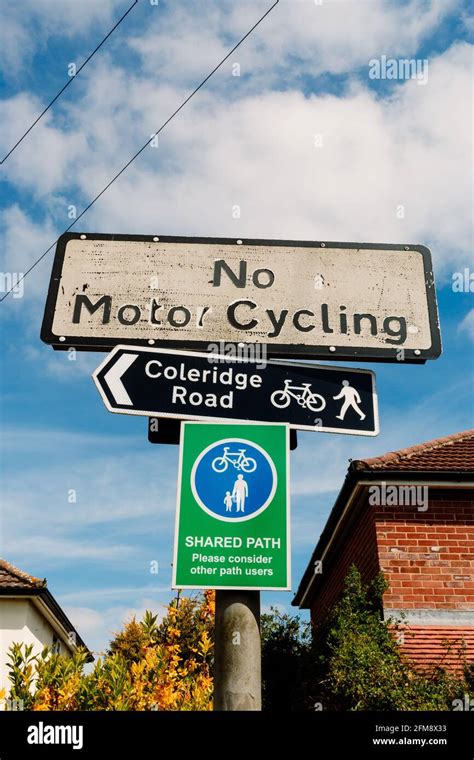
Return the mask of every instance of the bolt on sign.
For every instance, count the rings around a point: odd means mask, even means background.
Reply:
[[[421,362],[440,356],[441,348],[435,291],[430,252],[425,246],[294,241],[249,240],[67,233],[58,240],[41,335],[43,340],[58,349],[72,347],[88,350],[108,350],[118,344],[154,345],[170,348],[206,349],[218,342],[266,344],[269,356],[285,358],[338,359],[354,357],[364,360]]]
[[[186,422],[182,424],[173,570],[173,588],[250,589],[289,590],[291,586],[290,569],[289,460],[289,429],[287,425],[221,424]]]

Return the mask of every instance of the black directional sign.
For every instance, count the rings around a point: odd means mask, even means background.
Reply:
[[[374,374],[370,371],[290,362],[240,359],[216,354],[178,351],[120,345],[115,347],[92,375],[108,411],[133,415],[190,420],[285,422],[295,429],[365,435],[377,435],[379,431],[377,403]]]
[[[115,348],[95,371],[93,377],[106,406],[111,412],[168,419],[273,422],[288,422],[294,429],[367,435],[377,435],[379,431],[374,375],[371,371],[258,359],[231,358],[225,355],[146,348],[123,345]]]

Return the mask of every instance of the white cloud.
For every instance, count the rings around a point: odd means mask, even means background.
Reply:
[[[236,61],[244,61],[246,70],[265,72],[267,79],[285,68],[291,77],[295,61],[305,62],[307,72],[316,75],[323,72],[341,73],[362,65],[378,53],[403,54],[413,53],[425,36],[432,32],[440,20],[461,5],[459,0],[435,0],[425,3],[415,0],[405,3],[394,3],[389,0],[372,0],[356,1],[325,0],[320,5],[313,0],[280,0],[278,5],[237,52]],[[116,32],[139,55],[144,69],[163,78],[189,83],[198,74],[213,66],[232,46],[272,6],[272,0],[198,0],[155,8],[143,0],[131,12],[128,21],[138,18],[142,21],[143,33],[134,35],[129,26]],[[2,29],[0,33],[0,60],[11,78],[27,68],[36,53],[43,50],[50,36],[61,35],[69,44],[81,40],[81,58],[85,58],[104,36],[131,4],[132,0],[27,0],[2,0]],[[87,43],[83,37],[90,32]]]
[[[75,430],[63,430],[51,428],[33,428],[27,425],[19,425],[14,428],[3,425],[1,439],[8,454],[15,454],[22,451],[34,467],[33,456],[35,452],[44,454],[53,453],[55,449],[74,449],[76,455],[85,455],[89,452],[93,458],[98,448],[111,453],[117,450],[133,447],[138,444],[139,439],[125,434],[108,435],[99,431],[95,432],[79,432]],[[45,439],[48,443],[46,450],[42,445]]]
[[[31,558],[45,572],[52,567],[90,566],[97,565],[112,568],[128,563],[130,568],[149,569],[150,560],[158,560],[161,568],[168,567],[171,556],[172,534],[174,526],[176,449],[170,446],[157,457],[156,448],[146,443],[146,423],[143,419],[143,436],[138,447],[133,438],[123,438],[123,424],[117,438],[112,440],[107,436],[29,430],[13,433],[6,431],[2,443],[2,459],[12,458],[17,467],[9,469],[10,479],[4,478],[2,488],[2,543],[5,557],[23,567]]]
[[[129,5],[124,5],[123,0],[65,0],[14,0],[2,0],[2,23],[0,27],[0,63],[7,76],[14,78],[30,64],[35,54],[43,49],[51,36],[58,35],[67,39],[94,30],[97,45],[121,16],[120,9],[124,12]],[[92,51],[85,45],[83,58]]]
[[[60,595],[61,604],[77,604],[94,601],[102,606],[106,601],[109,602],[113,600],[125,598],[136,598],[144,595],[148,596],[159,593],[165,593],[169,594],[169,586],[152,586],[149,584],[145,586],[131,587],[125,587],[115,586],[103,588],[96,588],[64,593]]]
[[[420,86],[412,80],[400,85],[391,97],[382,99],[355,83],[343,98],[332,95],[306,96],[299,91],[267,92],[226,103],[218,93],[203,92],[178,115],[161,135],[159,148],[148,148],[95,205],[78,226],[114,232],[156,232],[254,237],[424,243],[432,246],[439,276],[465,263],[471,243],[469,191],[470,176],[465,159],[471,148],[471,120],[467,93],[470,85],[470,46],[459,43],[431,62],[428,85]],[[153,102],[142,96],[150,89],[150,83],[103,69],[90,80],[91,92],[103,89],[111,76],[117,104],[113,129],[104,127],[100,105],[92,99],[86,112],[74,107],[80,141],[93,147],[84,155],[79,151],[57,152],[51,190],[64,193],[64,177],[76,181],[79,188],[66,194],[90,199],[103,187],[180,101],[178,91],[156,87]],[[29,186],[23,169],[12,163],[9,171],[12,181]],[[41,175],[43,163],[29,154],[29,178]],[[232,218],[232,207],[241,206],[241,219]],[[322,147],[315,147],[315,135],[321,135]],[[65,211],[67,205],[59,203],[57,213]]]
[[[34,533],[34,526],[41,534],[41,505],[47,504],[53,532],[72,530],[77,531],[88,526],[133,520],[136,524],[142,521],[136,529],[146,530],[146,522],[152,517],[168,521],[174,510],[175,502],[175,479],[170,478],[169,469],[173,467],[177,453],[173,451],[173,457],[164,455],[155,463],[156,454],[150,444],[146,447],[146,425],[144,421],[144,430],[142,452],[134,454],[128,449],[123,453],[116,447],[114,456],[96,449],[91,457],[85,453],[76,459],[74,469],[66,472],[57,455],[58,443],[52,430],[43,438],[43,449],[34,461],[23,467],[20,480],[13,477],[10,484],[5,484],[2,496],[3,504],[15,505],[11,515],[13,522],[12,531],[20,517],[25,521],[24,530],[28,535]],[[43,459],[48,459],[48,451],[50,455],[48,467],[48,478],[44,478]],[[69,457],[75,458],[77,449],[72,444],[68,448]],[[20,531],[15,538],[11,536],[12,544],[18,543]],[[67,547],[60,553],[63,559],[67,559]],[[134,532],[131,525],[126,531]],[[77,551],[86,551],[82,546]]]
[[[88,634],[96,633],[103,625],[103,615],[94,609],[86,607],[79,607],[67,606],[64,610],[83,640]]]
[[[47,202],[46,195],[70,183],[72,178],[63,174],[64,169],[80,159],[87,151],[85,136],[73,131],[66,131],[55,125],[53,112],[49,111],[32,130],[18,148],[14,150],[2,168],[7,178],[21,178],[21,186],[36,198]],[[37,117],[42,109],[36,96],[23,93],[0,102],[0,118],[4,125],[0,141],[0,154],[5,155]],[[65,203],[64,216],[65,227],[67,218],[67,208]]]
[[[62,382],[70,383],[75,381],[84,382],[85,377],[90,381],[92,372],[97,368],[102,358],[101,353],[76,351],[73,349],[66,351],[53,351],[48,347],[40,346],[34,345],[27,345],[24,350],[28,361],[32,362],[36,367],[37,375],[42,377],[46,376]]]
[[[471,135],[468,93],[470,48],[460,44],[432,63],[429,84],[422,88],[414,82],[404,83],[390,99],[382,100],[356,85],[344,99],[329,95],[305,97],[301,92],[270,92],[224,105],[219,97],[206,94],[170,125],[156,153],[163,152],[165,162],[172,154],[175,164],[163,174],[153,167],[154,156],[152,148],[115,184],[93,209],[87,223],[97,226],[99,219],[109,230],[150,231],[255,237],[431,243],[438,267],[465,261],[470,245],[469,173],[464,160],[469,151]],[[241,206],[241,219],[232,219],[232,206]],[[315,147],[315,135],[322,135],[322,147]],[[126,221],[121,213],[125,203],[128,211]]]
[[[2,211],[0,217],[0,232],[1,246],[0,263],[3,272],[9,272],[24,273],[35,259],[53,243],[56,237],[53,226],[46,218],[42,224],[34,222],[25,209],[18,204],[5,207]],[[46,264],[46,268],[40,266],[31,281],[24,280],[24,299],[10,299],[10,301],[22,300],[22,307],[31,295],[44,294],[47,283],[50,265]]]
[[[463,11],[460,17],[463,24],[465,28],[471,35],[474,31],[474,16],[467,11]]]
[[[315,76],[328,72],[335,74],[350,72],[359,67],[366,66],[372,57],[384,54],[389,56],[407,55],[415,52],[423,39],[434,30],[443,18],[459,6],[459,0],[435,0],[422,4],[417,0],[406,3],[394,3],[389,0],[372,0],[356,1],[326,0],[320,4],[312,0],[280,0],[279,4],[235,53],[224,69],[227,73],[225,81],[228,90],[238,84],[229,78],[232,62],[240,62],[242,75],[250,73],[260,83],[275,84],[283,74],[286,85],[306,75]],[[149,23],[145,32],[129,40],[130,47],[140,54],[143,69],[169,81],[191,83],[214,66],[272,5],[271,0],[210,1],[198,0],[191,5],[179,5],[164,17],[157,15]]]
[[[474,340],[474,307],[466,314],[459,326],[459,330],[466,333],[471,340]]]
[[[201,72],[208,73],[227,53],[231,46],[225,44],[219,35],[221,15],[223,10],[208,2],[206,6],[206,15],[199,18],[196,13],[196,7],[180,4],[173,9],[173,14],[164,23],[161,14],[145,33],[130,39],[127,43],[131,49],[140,55],[143,71],[150,73],[159,72],[161,81],[180,81],[186,83],[194,81]],[[255,21],[258,19],[259,8],[254,8]]]
[[[50,564],[58,563],[95,562],[108,563],[125,561],[137,551],[133,547],[122,544],[111,545],[104,541],[95,539],[89,542],[76,538],[55,537],[48,535],[48,531],[39,532],[39,525],[35,526],[30,523],[29,532],[37,535],[23,535],[18,530],[14,542],[10,539],[10,534],[6,531],[5,541],[6,553],[9,558],[13,552],[15,556],[21,555],[29,558],[30,561],[44,561],[46,557],[50,558]],[[18,514],[15,510],[14,519],[18,520]]]

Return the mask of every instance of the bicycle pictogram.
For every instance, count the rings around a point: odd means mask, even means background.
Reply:
[[[223,455],[215,458],[212,462],[212,468],[216,473],[221,473],[225,472],[230,464],[236,469],[248,473],[254,472],[257,467],[257,463],[254,458],[245,456],[245,447],[234,452],[229,451],[230,447],[224,445],[223,450]]]
[[[288,379],[284,381],[284,388],[273,392],[271,396],[271,403],[276,407],[280,409],[288,408],[293,398],[298,404],[314,412],[322,411],[326,406],[326,401],[323,396],[311,391],[311,383],[302,383],[302,386],[291,385],[291,380]]]

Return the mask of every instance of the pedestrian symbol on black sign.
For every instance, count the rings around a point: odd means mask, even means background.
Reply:
[[[361,399],[357,390],[350,385],[348,380],[344,380],[342,383],[343,387],[339,394],[333,397],[334,400],[345,399],[339,415],[336,415],[337,419],[344,420],[345,415],[349,408],[355,409],[361,420],[364,420],[366,416],[357,405],[361,403]]]

